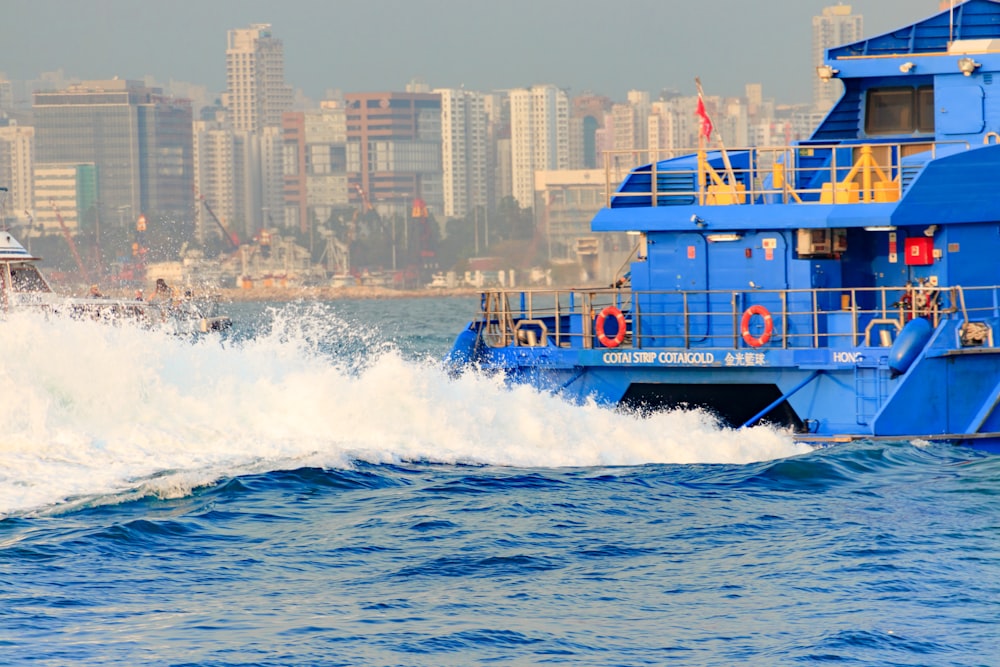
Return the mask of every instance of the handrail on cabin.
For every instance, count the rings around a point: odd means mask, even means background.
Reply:
[[[904,159],[922,153],[929,153],[929,160],[935,159],[940,145],[956,145],[971,149],[968,141],[804,145],[729,149],[727,155],[746,155],[746,167],[733,168],[729,174],[712,166],[705,151],[658,149],[605,152],[606,206],[610,207],[613,199],[626,204],[630,198],[651,206],[685,200],[705,205],[727,205],[773,203],[809,203],[832,204],[857,203],[882,203],[898,201],[902,194],[902,169]],[[650,190],[619,191],[619,186],[634,174],[649,174]],[[671,169],[658,163],[686,155],[697,156],[697,166]],[[691,188],[675,187],[689,177]],[[676,186],[669,189],[660,186],[666,180]],[[922,168],[923,163],[914,163],[915,167]],[[850,157],[843,155],[844,151],[850,151]],[[808,164],[814,158],[817,164]]]
[[[773,336],[765,347],[787,349],[886,346],[912,318],[925,317],[936,327],[942,319],[958,318],[964,323],[996,319],[1000,310],[1000,286],[943,288],[920,286],[900,286],[766,290],[638,291],[610,288],[525,289],[503,288],[483,290],[478,318],[484,343],[491,347],[550,346],[596,349],[595,326],[597,316],[611,305],[623,313],[628,326],[620,346],[624,351],[659,348],[729,348],[753,352],[744,348],[738,325],[752,305],[763,305],[773,318]],[[977,294],[975,309],[966,305],[968,295]],[[993,346],[990,327],[989,346]]]

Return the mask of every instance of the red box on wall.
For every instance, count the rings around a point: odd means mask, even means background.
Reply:
[[[928,265],[933,264],[933,239],[928,237],[914,237],[905,239],[905,265]]]

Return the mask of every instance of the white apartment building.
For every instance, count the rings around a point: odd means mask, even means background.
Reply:
[[[569,118],[569,99],[566,92],[552,85],[538,85],[528,89],[510,90],[512,185],[513,195],[521,207],[532,207],[534,203],[535,171],[554,170],[568,169],[570,165]]]
[[[852,14],[850,5],[843,4],[824,8],[821,15],[812,18],[812,64],[811,73],[813,77],[813,104],[815,111],[828,112],[843,93],[843,84],[837,80],[822,81],[816,74],[816,68],[824,63],[825,52],[827,49],[861,40],[863,36],[863,17],[859,14]]]
[[[441,95],[441,124],[444,216],[448,218],[462,218],[478,207],[486,207],[488,203],[488,173],[487,166],[488,124],[483,93],[461,89],[437,89],[432,91]]]
[[[29,220],[34,206],[33,171],[34,165],[34,127],[12,125],[0,128],[0,187],[7,187],[6,196],[3,200],[3,208],[0,212],[0,218],[6,219]]]
[[[235,130],[256,133],[268,126],[280,126],[282,113],[290,108],[292,103],[292,89],[285,84],[282,40],[272,37],[270,24],[252,24],[249,28],[229,30],[226,53],[227,90],[222,103],[230,111],[230,120]]]
[[[216,121],[195,121],[193,136],[194,175],[196,203],[196,238],[203,244],[207,239],[221,234],[220,223],[230,232],[243,233],[242,224],[247,216],[247,201],[244,189],[248,134],[235,132],[226,122]],[[219,223],[212,218],[213,212]]]
[[[658,101],[651,104],[651,109],[647,124],[647,145],[653,154],[653,158],[661,160],[676,157],[679,142],[678,135],[678,124],[670,104],[665,101]]]
[[[646,132],[647,120],[651,112],[651,96],[648,91],[630,90],[627,94],[628,103],[633,111],[632,116],[632,122],[633,128],[631,132],[634,137],[633,149],[644,149],[648,146],[647,141],[648,137]]]

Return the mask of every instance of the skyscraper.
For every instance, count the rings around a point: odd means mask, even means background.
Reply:
[[[282,165],[283,144],[281,134],[282,114],[291,108],[292,89],[284,83],[283,41],[272,36],[270,24],[262,23],[228,31],[226,57],[227,91],[223,96],[223,105],[228,112],[227,123],[237,135],[244,135],[244,167],[236,167],[242,174],[244,203],[236,208],[242,210],[243,219],[233,222],[245,237],[254,236],[259,229],[282,226],[284,222],[284,209]]]
[[[272,37],[270,24],[252,24],[249,28],[229,30],[226,57],[227,90],[222,103],[229,110],[231,123],[235,130],[256,133],[268,126],[276,127],[281,125],[281,114],[291,107],[292,89],[285,84],[282,40]]]
[[[104,218],[117,219],[120,213],[133,221],[141,214],[155,214],[174,220],[190,220],[192,207],[192,111],[189,101],[164,97],[160,89],[147,87],[137,81],[115,79],[102,81],[87,81],[60,91],[34,93],[35,165],[51,163],[93,164],[96,169],[99,215]]]
[[[839,98],[843,90],[841,82],[836,80],[822,81],[816,75],[816,68],[824,63],[825,51],[831,48],[863,39],[863,17],[859,14],[852,14],[850,5],[839,4],[824,8],[821,15],[813,17],[812,25],[813,31],[813,52],[811,73],[813,77],[813,96],[814,110],[822,112],[828,111]]]
[[[245,177],[248,134],[234,132],[229,124],[217,119],[195,121],[194,126],[194,180],[196,191],[196,237],[201,242],[219,235],[236,233],[242,237],[245,232],[241,225],[249,217],[246,208]],[[221,246],[229,248],[229,242],[221,238]],[[227,230],[219,229],[219,223]],[[218,225],[213,218],[213,214],[218,220]]]
[[[522,208],[533,208],[535,187],[535,171],[569,168],[570,149],[569,134],[569,100],[566,92],[553,85],[538,85],[528,89],[517,89],[510,91],[511,127],[511,142],[513,195]]]
[[[441,95],[442,119],[442,151],[444,215],[448,217],[463,217],[477,207],[486,207],[488,198],[487,165],[487,119],[483,94],[462,89],[439,89],[434,91]]]

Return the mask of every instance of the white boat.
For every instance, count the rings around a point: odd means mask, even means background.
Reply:
[[[181,335],[228,329],[232,322],[228,316],[218,314],[218,304],[213,300],[189,298],[167,298],[151,301],[108,298],[97,295],[88,298],[68,297],[56,293],[36,264],[41,260],[29,252],[7,230],[0,233],[0,312],[27,310],[114,322],[132,321],[147,326],[162,326]]]

